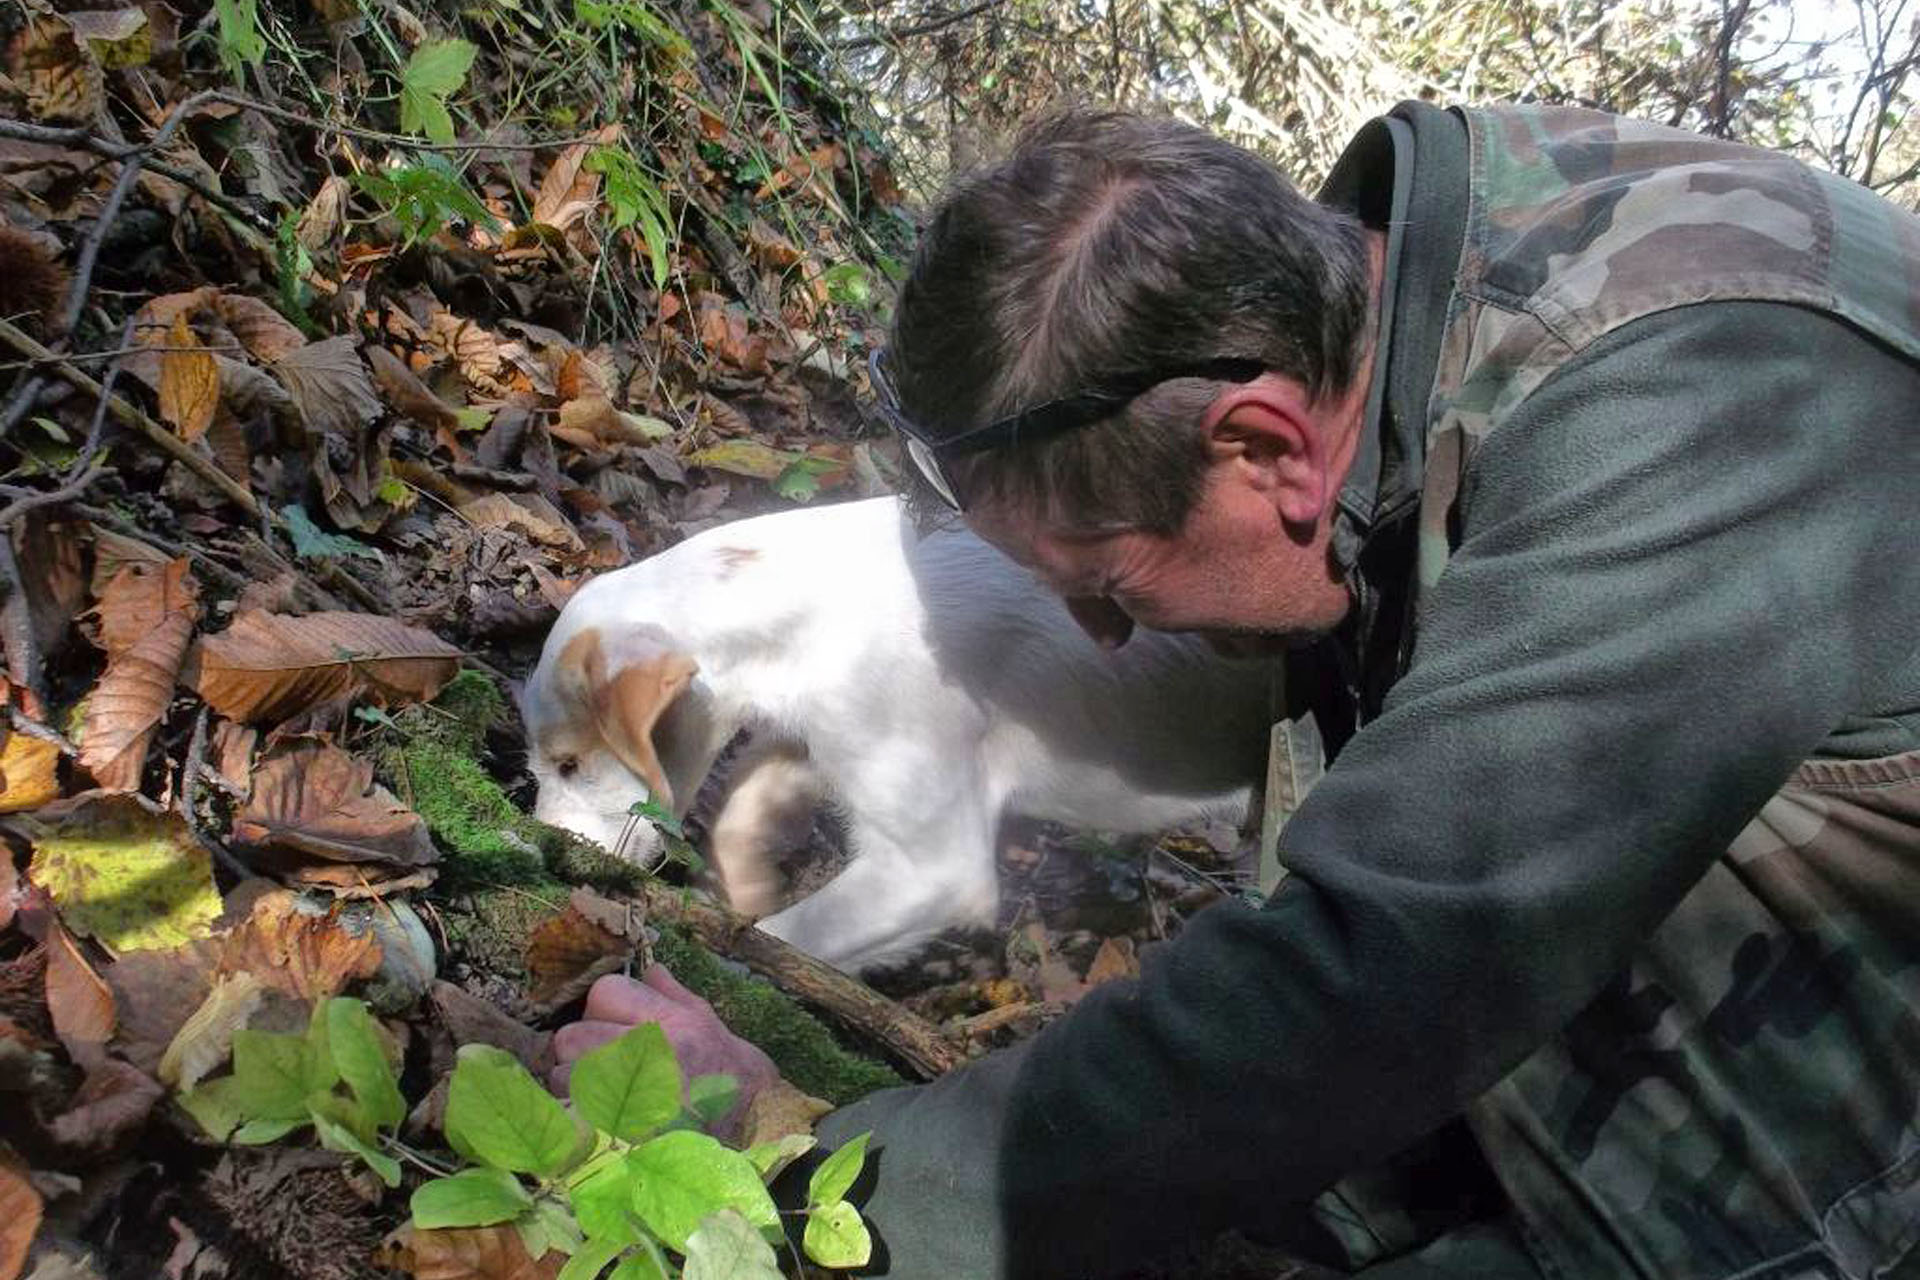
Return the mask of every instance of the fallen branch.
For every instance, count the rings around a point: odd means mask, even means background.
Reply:
[[[675,887],[649,879],[641,892],[649,915],[685,926],[709,949],[743,963],[793,997],[819,1009],[888,1050],[923,1079],[935,1079],[966,1062],[968,1054],[934,1024],[847,975],[757,928],[747,918],[715,904],[693,900]]]
[[[105,391],[101,384],[71,362],[38,342],[10,323],[0,319],[0,339],[25,356],[44,361],[69,383],[97,399],[106,398],[110,412],[122,423],[133,428],[238,505],[256,520],[264,519],[264,511],[250,490],[218,467],[211,459],[197,452],[166,428],[129,403]]]

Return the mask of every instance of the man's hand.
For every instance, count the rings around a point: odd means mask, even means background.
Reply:
[[[708,1002],[685,989],[662,965],[654,964],[637,980],[621,975],[610,975],[597,980],[589,991],[582,1020],[562,1027],[555,1036],[554,1049],[561,1064],[549,1075],[550,1088],[565,1096],[573,1064],[582,1055],[614,1039],[643,1022],[657,1022],[673,1047],[686,1081],[707,1073],[732,1075],[740,1087],[740,1102],[720,1128],[726,1129],[738,1123],[755,1094],[779,1080],[777,1068],[760,1049],[733,1034],[717,1016]]]

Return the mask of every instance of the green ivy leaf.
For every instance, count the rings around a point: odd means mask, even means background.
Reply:
[[[567,1196],[576,1220],[589,1238],[627,1245],[641,1238],[632,1214],[633,1174],[623,1151],[606,1158],[596,1157],[582,1172],[571,1175]]]
[[[817,1139],[809,1134],[788,1134],[777,1140],[758,1144],[746,1150],[744,1154],[760,1173],[764,1181],[769,1183],[794,1161],[817,1145]]]
[[[870,302],[872,294],[870,277],[865,267],[858,263],[848,262],[838,264],[822,272],[821,278],[827,289],[829,299],[836,303],[863,306]]]
[[[706,1134],[685,1130],[666,1134],[643,1145],[629,1156],[635,1179],[633,1206],[649,1229],[672,1248],[685,1252],[688,1237],[708,1215],[724,1208],[735,1209],[757,1228],[779,1230],[778,1211],[753,1165],[741,1153],[728,1149]]]
[[[310,1116],[323,1146],[330,1150],[356,1155],[365,1162],[388,1187],[397,1187],[401,1180],[401,1170],[397,1161],[381,1153],[349,1128],[326,1115],[317,1104],[310,1111]]]
[[[309,1051],[305,1036],[242,1029],[235,1032],[233,1040],[233,1100],[247,1120],[305,1119],[309,1092]]]
[[[702,1127],[711,1127],[725,1118],[734,1108],[740,1097],[740,1086],[733,1076],[725,1074],[708,1074],[696,1077],[687,1085],[688,1107],[697,1118]]]
[[[342,556],[354,556],[379,561],[385,559],[378,549],[349,536],[327,532],[316,525],[302,506],[295,504],[280,509],[297,556],[306,560]]]
[[[421,1229],[486,1226],[512,1220],[533,1206],[533,1201],[516,1177],[502,1169],[470,1169],[425,1183],[414,1191],[409,1202],[414,1227]]]
[[[229,1076],[203,1083],[180,1094],[178,1100],[182,1108],[197,1121],[211,1138],[224,1142],[246,1121],[246,1114],[234,1096],[236,1086],[233,1077]]]
[[[773,480],[771,486],[776,493],[794,502],[803,503],[810,501],[819,494],[821,477],[845,469],[845,464],[830,458],[813,455],[802,455],[786,465]]]
[[[780,1280],[781,1274],[775,1252],[746,1218],[732,1209],[723,1209],[706,1217],[690,1235],[683,1250],[686,1260],[682,1280]]]
[[[256,0],[214,0],[218,22],[218,50],[223,63],[233,78],[239,80],[246,65],[259,65],[265,57],[267,45],[259,26]]]
[[[444,1128],[450,1142],[471,1160],[497,1168],[551,1177],[584,1158],[591,1148],[592,1133],[508,1053],[492,1046],[471,1043],[460,1049],[450,1085]]]
[[[665,1257],[652,1241],[643,1239],[639,1250],[628,1254],[607,1280],[671,1280],[672,1272]]]
[[[871,1236],[857,1209],[844,1199],[831,1204],[809,1208],[802,1247],[809,1258],[822,1266],[840,1268],[862,1266],[870,1260],[872,1249]]]
[[[477,53],[476,46],[463,40],[449,39],[424,44],[415,49],[402,73],[401,96],[401,126],[404,131],[425,134],[435,142],[448,145],[455,139],[453,126],[445,101],[461,87]]]
[[[598,1129],[622,1141],[637,1141],[654,1133],[679,1113],[683,1077],[672,1047],[657,1023],[642,1023],[613,1041],[585,1054],[575,1064],[568,1089],[579,1114]]]
[[[372,1019],[363,1001],[337,996],[326,1003],[327,1036],[335,1066],[349,1087],[369,1122],[377,1128],[396,1129],[406,1115],[406,1105]]]
[[[555,1200],[543,1199],[535,1204],[532,1214],[543,1226],[551,1246],[569,1255],[578,1250],[585,1242],[580,1228],[569,1211]]]
[[[860,1173],[871,1134],[870,1130],[844,1144],[827,1157],[811,1176],[808,1187],[808,1202],[810,1207],[828,1205],[842,1199]]]
[[[626,1244],[622,1242],[589,1239],[582,1247],[575,1251],[567,1263],[561,1269],[555,1280],[595,1280],[625,1250]]]

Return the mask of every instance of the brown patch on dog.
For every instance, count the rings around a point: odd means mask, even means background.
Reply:
[[[725,580],[762,556],[758,549],[737,547],[723,547],[716,549],[715,554],[721,562],[720,575],[721,580]]]
[[[570,640],[557,659],[564,670],[577,673],[588,711],[608,748],[649,786],[651,800],[664,807],[673,807],[673,795],[651,735],[659,720],[689,684],[699,665],[685,654],[664,650],[611,671],[599,629],[587,628]]]

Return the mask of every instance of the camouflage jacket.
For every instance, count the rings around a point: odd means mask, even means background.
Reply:
[[[1830,733],[1747,823],[1598,999],[1470,1109],[1470,1121],[1519,1211],[1529,1243],[1550,1273],[1579,1277],[1860,1276],[1920,1273],[1920,917],[1920,752],[1861,753]],[[1920,222],[1857,186],[1769,153],[1583,110],[1509,107],[1466,112],[1472,159],[1467,231],[1429,408],[1418,539],[1421,588],[1439,584],[1455,551],[1484,527],[1473,508],[1478,449],[1560,370],[1615,332],[1673,309],[1739,300],[1790,304],[1836,317],[1909,359],[1920,359]],[[1892,711],[1912,690],[1857,688]],[[1663,805],[1660,782],[1651,778],[1645,804]],[[1920,423],[1910,423],[1905,448],[1920,449]],[[1739,365],[1699,375],[1739,379]],[[1771,643],[1760,625],[1750,643]]]
[[[1202,911],[1129,982],[1099,987],[1039,1037],[928,1086],[879,1094],[822,1121],[827,1145],[873,1128],[877,1173],[864,1201],[892,1278],[1078,1277],[1122,1272],[1153,1252],[1231,1225],[1313,1249],[1328,1221],[1301,1213],[1317,1193],[1465,1114],[1508,1192],[1540,1269],[1573,1280],[1896,1275],[1920,1236],[1920,657],[1920,523],[1910,518],[1920,477],[1911,221],[1784,160],[1595,115],[1526,109],[1452,114],[1411,104],[1362,133],[1324,195],[1389,234],[1369,432],[1342,491],[1338,550],[1360,604],[1344,631],[1315,652],[1325,679],[1303,681],[1339,754],[1281,832],[1289,877],[1261,908],[1229,902]]]

